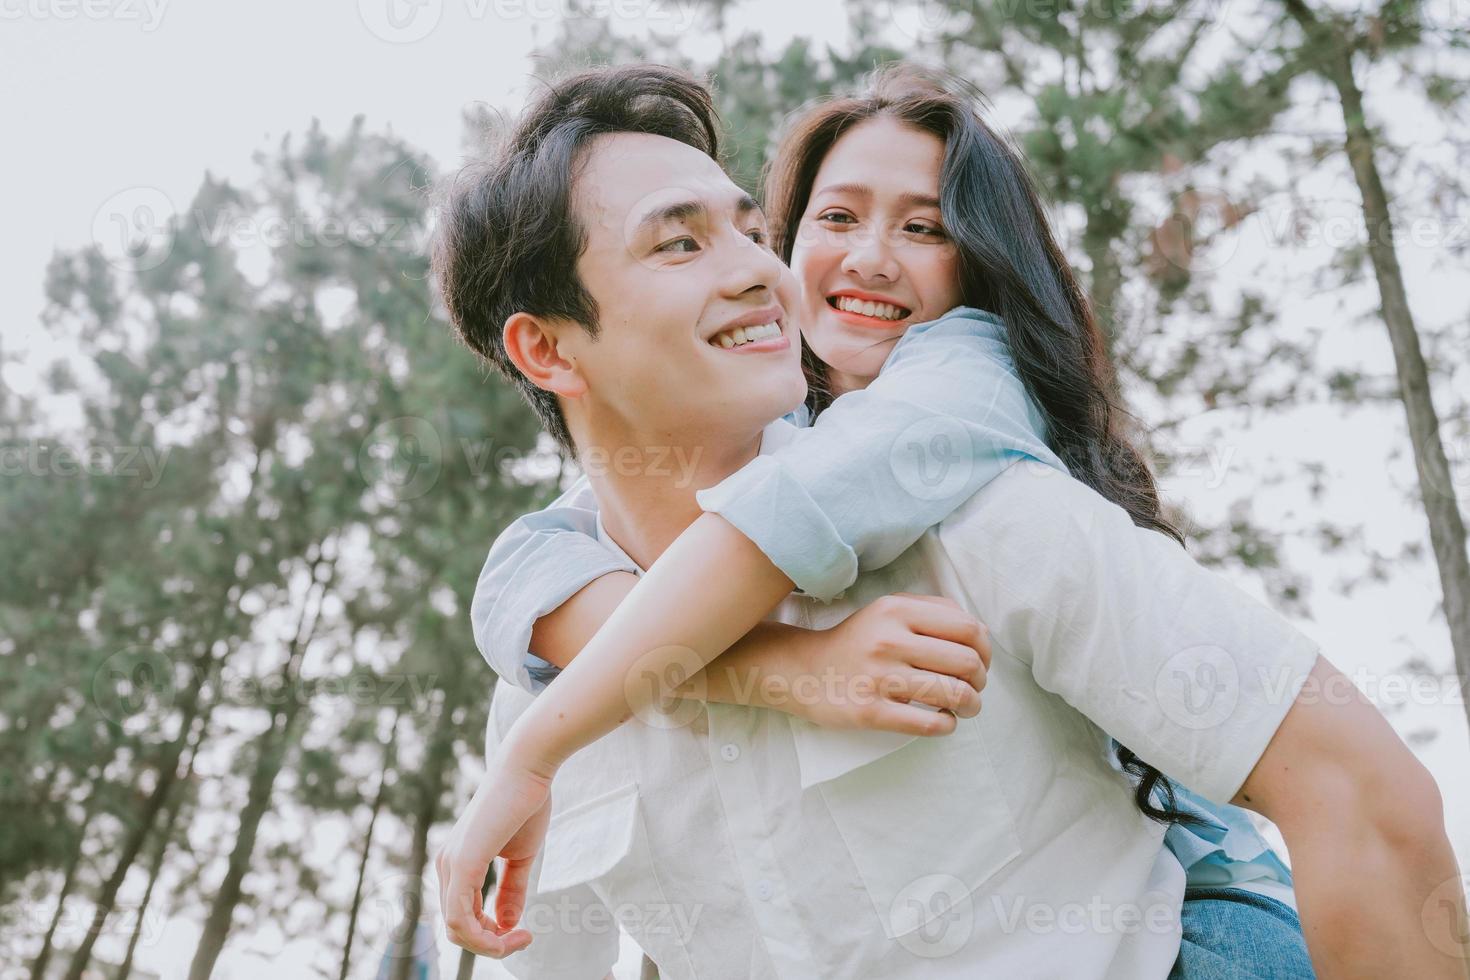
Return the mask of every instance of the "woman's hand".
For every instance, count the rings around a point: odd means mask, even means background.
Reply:
[[[532,938],[528,930],[515,928],[524,910],[531,867],[544,841],[550,813],[551,779],[518,763],[510,741],[504,744],[434,860],[440,886],[440,905],[450,941],[479,955],[500,959],[528,946]],[[482,908],[482,890],[491,861],[498,856],[504,860],[495,895],[493,919]]]
[[[809,632],[795,644],[782,676],[788,687],[786,703],[766,692],[769,703],[824,727],[876,729],[919,735],[941,735],[953,732],[958,718],[978,715],[991,654],[987,627],[947,598],[898,593],[876,599],[833,628]]]

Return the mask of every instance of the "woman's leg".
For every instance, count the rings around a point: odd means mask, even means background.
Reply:
[[[1243,889],[1226,887],[1193,887],[1186,890],[1181,915],[1183,934],[1179,956],[1169,980],[1311,980],[1314,976],[1297,914],[1283,902]]]

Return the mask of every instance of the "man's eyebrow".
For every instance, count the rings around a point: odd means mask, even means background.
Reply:
[[[642,216],[636,224],[636,233],[668,223],[684,221],[703,216],[707,213],[705,202],[695,199],[674,202],[657,207]],[[734,201],[734,209],[737,215],[742,217],[752,212],[761,212],[760,204],[748,193],[743,193]]]
[[[824,186],[813,193],[814,198],[825,194],[846,195],[871,199],[875,194],[869,185],[854,183],[839,183]],[[938,209],[940,205],[939,199],[932,195],[906,192],[898,195],[898,200],[905,205]]]

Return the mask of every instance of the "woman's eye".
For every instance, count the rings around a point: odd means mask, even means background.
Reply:
[[[768,236],[763,230],[757,229],[753,229],[747,233],[751,241],[759,245],[765,246],[768,242]]]
[[[911,233],[916,234],[937,237],[944,237],[945,233],[942,229],[921,223],[913,222],[905,226],[905,230]]]
[[[692,253],[700,250],[697,242],[691,236],[684,236],[662,243],[655,251],[667,253]]]
[[[841,212],[827,212],[818,216],[817,220],[846,224],[856,223],[852,215]]]

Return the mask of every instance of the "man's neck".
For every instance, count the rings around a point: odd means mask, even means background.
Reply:
[[[607,533],[640,568],[647,569],[670,544],[702,514],[694,493],[720,482],[760,454],[761,433],[732,440],[704,438],[672,439],[667,432],[655,439],[623,436],[616,440],[578,441],[580,461],[596,496],[603,526]]]

